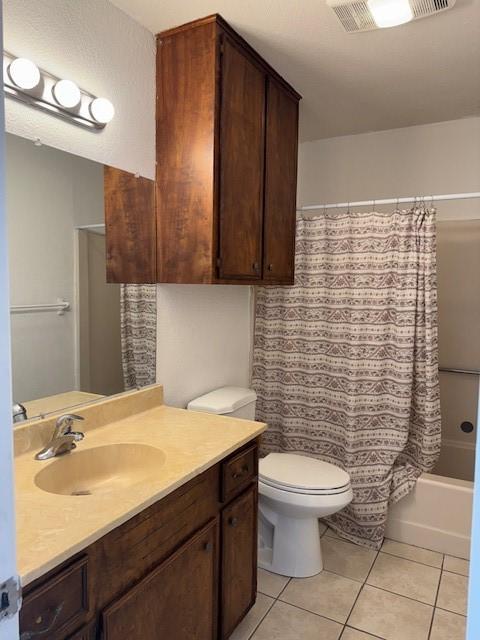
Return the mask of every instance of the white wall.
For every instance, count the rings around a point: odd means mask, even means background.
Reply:
[[[183,407],[193,398],[215,388],[226,385],[249,386],[250,376],[251,323],[251,290],[249,286],[209,285],[159,285],[157,294],[158,304],[158,321],[157,380],[163,384],[166,404]]]
[[[11,321],[13,376],[13,397],[17,403],[75,389],[74,300],[74,225],[103,222],[103,169],[102,165],[45,146],[37,147],[30,141],[11,135],[6,136],[6,187],[11,304],[18,305],[50,303],[62,297],[71,303],[73,309],[60,316],[55,313],[37,313],[13,315]]]
[[[70,78],[91,93],[109,98],[117,110],[114,119],[102,131],[93,131],[77,126],[8,98],[5,106],[7,131],[29,139],[38,137],[47,145],[148,177],[154,178],[155,100],[155,42],[152,34],[106,0],[4,0],[4,48],[12,54],[30,58],[42,68],[60,77]]]
[[[441,123],[321,140],[300,145],[298,199],[299,205],[330,203],[379,198],[480,191],[480,118],[472,118]],[[464,217],[469,214],[478,217],[479,200],[467,202],[444,203],[438,204],[439,217],[455,216],[457,212]]]

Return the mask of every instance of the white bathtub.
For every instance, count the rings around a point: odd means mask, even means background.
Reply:
[[[390,508],[386,533],[386,537],[401,542],[437,551],[458,557],[468,559],[470,555],[470,543],[473,495],[473,482],[430,474],[423,474],[419,479],[415,488],[411,493]]]

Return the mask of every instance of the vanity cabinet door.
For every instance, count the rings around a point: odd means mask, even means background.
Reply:
[[[222,638],[227,639],[241,620],[255,602],[256,593],[257,535],[257,485],[252,486],[222,511],[222,542],[221,619]]]
[[[213,640],[216,636],[217,596],[218,532],[217,519],[215,519],[183,545],[169,558],[103,612],[103,640],[159,640],[160,638],[180,640]]]

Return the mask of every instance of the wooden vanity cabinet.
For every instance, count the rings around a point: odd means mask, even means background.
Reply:
[[[156,166],[155,204],[151,212],[156,231],[156,281],[170,283],[293,284],[296,205],[298,108],[300,96],[255,50],[217,14],[161,33],[157,37]],[[124,255],[127,262],[135,245],[134,234],[124,227],[117,232],[110,222],[116,217],[112,207],[125,210],[121,203],[121,184],[116,180],[116,199],[104,202],[107,225],[108,262],[115,257],[115,264],[107,267],[109,282],[121,282],[132,273],[144,272],[147,278],[152,272],[143,265],[137,271],[122,266],[118,256]],[[128,215],[134,230],[137,225],[146,230],[145,224],[135,225],[131,218],[144,216],[143,210],[130,207]],[[138,237],[138,253],[144,259],[146,238],[142,233]],[[114,175],[106,173],[105,193],[110,193]]]
[[[257,483],[258,465],[257,442],[253,441],[112,531],[69,560],[27,586],[20,615],[20,640],[156,640],[163,637],[181,640],[225,640],[255,602],[257,551]]]
[[[238,624],[254,603],[256,598],[257,550],[257,490],[252,486],[223,510],[222,515],[222,571],[221,580],[222,638],[228,638]]]
[[[119,640],[125,638],[132,640],[157,640],[161,638],[175,638],[175,640],[211,640],[216,637],[218,540],[218,527],[215,519],[179,548],[176,552],[103,612],[103,640]]]

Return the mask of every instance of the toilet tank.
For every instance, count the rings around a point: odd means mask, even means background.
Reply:
[[[212,391],[190,401],[187,406],[188,410],[203,412],[250,420],[254,420],[255,416],[256,393],[252,390],[247,388],[231,386],[227,386]]]

